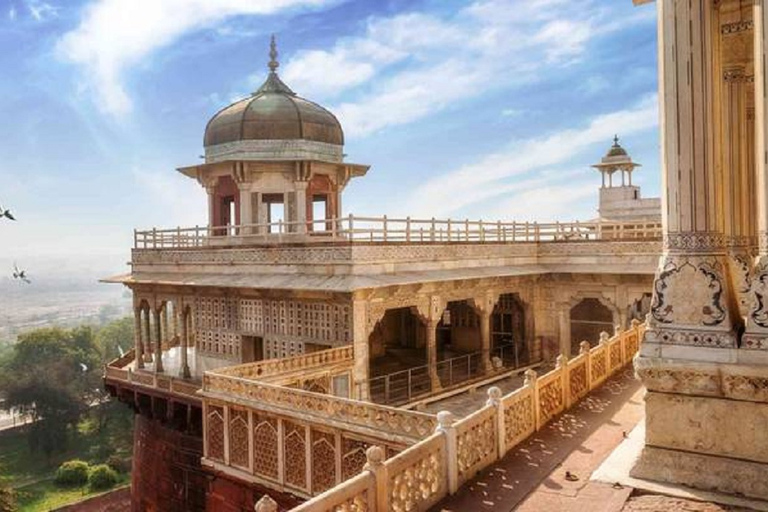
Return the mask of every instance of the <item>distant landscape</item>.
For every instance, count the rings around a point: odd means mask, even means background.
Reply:
[[[128,271],[128,267],[123,263],[128,257],[110,255],[105,257],[79,258],[44,257],[26,258],[20,262],[29,273],[32,283],[28,285],[11,277],[14,262],[0,259],[0,295],[2,302],[0,309],[0,347],[14,342],[19,333],[42,327],[71,327],[86,324],[97,326],[130,314],[131,300],[127,289],[121,285],[100,283],[99,279]]]

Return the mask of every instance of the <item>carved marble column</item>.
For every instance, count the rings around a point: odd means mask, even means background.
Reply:
[[[755,67],[755,96],[756,174],[756,183],[758,246],[758,253],[751,276],[748,303],[748,311],[746,331],[742,339],[742,349],[768,351],[768,164],[768,140],[768,98],[765,91],[768,86],[765,65]],[[755,5],[754,18],[755,48],[755,57],[756,61],[765,63],[768,58],[768,5],[763,1],[757,1]]]
[[[169,326],[169,317],[168,304],[167,302],[162,305],[160,312],[162,337],[159,342],[159,346],[163,349],[168,349],[171,343],[168,326]]]
[[[491,337],[491,322],[494,309],[499,297],[499,293],[493,294],[490,293],[485,295],[471,299],[470,304],[478,316],[480,324],[481,349],[482,353],[481,367],[484,373],[492,370],[491,357],[492,342]]]
[[[180,370],[179,375],[181,378],[188,379],[191,377],[190,369],[188,363],[188,347],[189,343],[188,338],[188,323],[184,309],[180,308],[179,314],[181,318],[180,349]]]
[[[662,149],[663,219],[666,245],[656,277],[648,328],[634,367],[646,388],[646,444],[631,476],[768,499],[768,430],[754,427],[768,422],[768,394],[760,389],[768,381],[767,358],[749,354],[739,336],[744,326],[739,304],[741,272],[735,262],[749,250],[752,223],[749,204],[753,201],[749,173],[752,160],[765,162],[764,141],[756,140],[760,158],[750,159],[748,108],[750,61],[751,2],[732,0],[656,0],[659,17],[659,48]],[[763,0],[754,7],[762,20]],[[755,30],[762,44],[762,22]]]
[[[354,300],[352,304],[352,330],[354,357],[353,376],[353,397],[359,400],[370,401],[370,360],[369,337],[376,324],[383,316],[385,310],[373,308],[367,300]]]
[[[571,358],[571,351],[572,337],[570,319],[570,303],[560,303],[558,310],[558,323],[559,353],[567,358]],[[548,355],[547,359],[554,359],[555,355]]]
[[[162,360],[162,331],[161,308],[153,308],[153,316],[155,331],[155,359],[154,357],[155,366],[154,370],[159,373],[164,371]]]
[[[676,346],[675,354],[699,359],[702,353],[701,347],[730,348],[737,346],[735,330],[740,321],[727,274],[726,239],[723,231],[721,213],[717,209],[718,183],[722,183],[724,169],[718,165],[714,142],[719,129],[716,112],[719,101],[715,93],[716,78],[714,61],[703,58],[716,50],[716,11],[712,0],[661,0],[657,2],[660,14],[660,91],[663,165],[662,170],[663,194],[664,252],[655,278],[651,320],[645,339],[642,356],[662,357],[666,347]]]
[[[144,334],[143,338],[144,344],[144,362],[152,362],[153,351],[151,337],[151,318],[149,306],[145,306],[143,310],[144,322]]]
[[[144,355],[142,338],[141,313],[141,309],[138,307],[134,307],[134,329],[135,351],[135,361],[137,369],[144,369]]]
[[[300,234],[306,234],[308,230],[307,214],[307,210],[311,201],[308,204],[307,194],[308,182],[304,181],[297,181],[295,184],[296,210],[296,220],[299,224],[297,226],[297,232]],[[322,227],[319,225],[312,224],[312,228],[308,229],[311,231]]]

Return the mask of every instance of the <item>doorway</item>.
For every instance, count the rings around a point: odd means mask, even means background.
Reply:
[[[263,338],[255,336],[244,336],[242,338],[242,342],[241,363],[249,363],[263,360]]]

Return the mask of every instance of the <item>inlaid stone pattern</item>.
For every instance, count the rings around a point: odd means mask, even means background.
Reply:
[[[718,260],[707,258],[685,258],[669,257],[655,280],[653,304],[651,309],[654,320],[660,324],[673,324],[677,326],[691,326],[714,327],[721,325],[728,319],[725,303],[724,270]]]

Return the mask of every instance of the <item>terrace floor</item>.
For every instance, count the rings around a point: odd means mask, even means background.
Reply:
[[[610,485],[590,481],[590,475],[643,417],[642,385],[634,379],[631,365],[618,373],[572,408],[564,413],[511,451],[500,461],[480,473],[457,492],[436,505],[432,510],[441,512],[480,511],[502,512],[515,510],[524,512],[545,511],[567,511],[620,512],[631,492],[630,488],[615,488]],[[577,481],[565,480],[566,470],[577,476]]]

